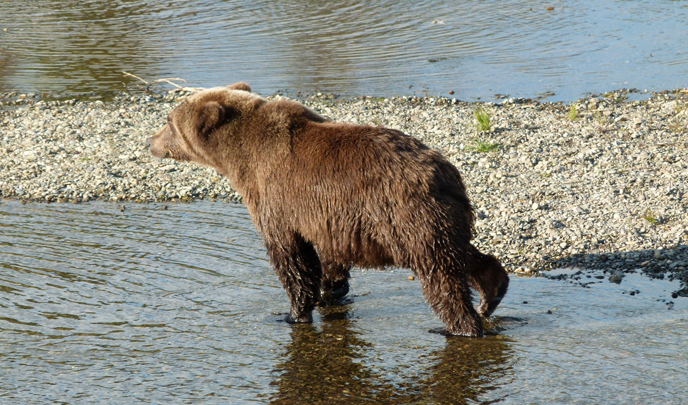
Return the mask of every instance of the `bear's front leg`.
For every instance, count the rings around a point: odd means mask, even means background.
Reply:
[[[478,337],[483,336],[482,322],[471,301],[471,292],[465,276],[462,272],[453,270],[461,266],[448,260],[444,263],[452,263],[445,267],[440,266],[436,267],[430,265],[426,267],[421,267],[414,269],[420,280],[423,292],[432,309],[445,325],[446,330],[440,333],[451,335]]]
[[[284,319],[288,323],[312,323],[312,312],[315,306],[320,300],[320,292],[322,273],[321,264],[313,245],[306,241],[299,234],[278,236],[272,235],[266,238],[266,245],[271,262],[278,277],[289,298],[291,306],[290,314]]]

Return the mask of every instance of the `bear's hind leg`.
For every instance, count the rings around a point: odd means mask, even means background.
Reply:
[[[300,235],[296,234],[291,237],[271,238],[266,238],[266,244],[269,256],[275,272],[280,280],[289,298],[291,306],[290,314],[284,319],[288,323],[312,323],[312,312],[315,306],[320,300],[320,290],[322,274],[321,264],[317,254],[312,244],[304,240]]]
[[[440,268],[436,267],[429,270],[416,268],[415,272],[419,277],[424,295],[426,299],[435,313],[445,325],[447,334],[475,337],[483,336],[483,330],[481,318],[474,308],[471,301],[471,293],[466,276],[455,268]]]
[[[472,248],[467,256],[466,265],[466,274],[472,287],[476,289],[479,294],[481,299],[478,309],[478,313],[485,317],[490,317],[504,297],[508,289],[509,282],[509,278],[507,273],[500,263],[494,256],[482,254],[475,247],[471,246]]]
[[[349,291],[349,282],[351,265],[345,265],[326,260],[321,257],[322,269],[323,274],[321,288],[321,299],[320,303],[324,305],[330,305],[341,299],[347,295]]]

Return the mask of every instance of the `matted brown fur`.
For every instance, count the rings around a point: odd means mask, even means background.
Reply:
[[[291,301],[290,322],[311,322],[313,309],[320,298],[320,287],[324,280],[347,278],[350,266],[373,267],[398,266],[411,269],[420,281],[425,298],[451,334],[478,336],[483,334],[480,316],[472,306],[470,283],[481,295],[480,313],[489,316],[506,292],[509,277],[495,257],[481,254],[470,242],[473,235],[474,213],[458,170],[439,153],[430,149],[414,138],[392,129],[331,122],[299,103],[285,100],[268,101],[251,92],[248,84],[238,83],[227,87],[209,89],[191,96],[169,115],[168,123],[150,140],[153,156],[194,162],[213,167],[227,177],[244,199],[255,225],[262,234],[273,266]]]

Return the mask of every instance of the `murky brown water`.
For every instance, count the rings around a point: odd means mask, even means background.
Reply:
[[[313,325],[288,326],[273,313],[288,311],[288,302],[266,259],[264,248],[243,206],[221,203],[171,204],[166,211],[159,204],[129,205],[121,213],[118,205],[103,203],[42,205],[1,202],[0,213],[0,403],[166,403],[391,403],[442,404],[469,403],[686,403],[688,356],[685,339],[688,334],[688,300],[669,297],[678,285],[631,274],[619,285],[603,281],[585,288],[561,281],[513,277],[511,288],[499,311],[491,335],[484,339],[446,338],[426,331],[441,326],[424,301],[418,284],[407,279],[409,271],[354,271],[350,303],[319,310]],[[633,297],[623,292],[642,291]]]
[[[657,90],[688,86],[688,53],[681,38],[688,37],[688,3],[684,1],[633,0],[568,1],[477,1],[339,0],[324,2],[297,0],[275,1],[176,0],[161,2],[140,0],[32,1],[0,0],[0,92],[68,92],[103,97],[108,93],[139,82],[121,74],[124,69],[149,81],[165,77],[182,77],[192,86],[212,87],[242,80],[250,82],[256,91],[267,95],[280,89],[312,93],[318,91],[354,95],[392,96],[423,93],[447,95],[450,89],[458,99],[491,98],[498,93],[521,97],[533,97],[554,92],[551,100],[573,100],[588,92],[602,92],[629,87]]]

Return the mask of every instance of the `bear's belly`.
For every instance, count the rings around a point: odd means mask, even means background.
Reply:
[[[380,268],[397,264],[394,258],[395,255],[384,245],[375,240],[368,235],[354,234],[342,232],[340,233],[329,233],[314,239],[312,243],[316,248],[320,255],[323,261],[329,261],[340,264],[350,264],[364,268]]]

